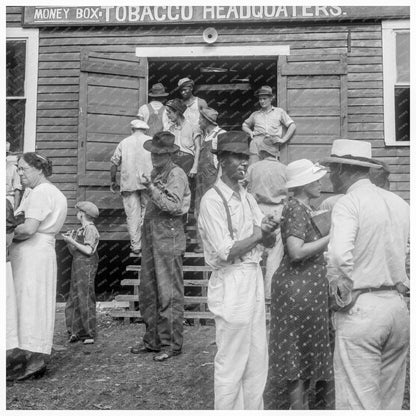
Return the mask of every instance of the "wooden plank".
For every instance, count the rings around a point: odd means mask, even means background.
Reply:
[[[77,85],[39,85],[38,88],[38,94],[42,94],[47,93],[45,94],[62,93],[66,94],[71,93],[78,93],[79,91],[79,86]]]
[[[97,190],[86,188],[84,186],[85,194],[85,198],[90,201],[96,204],[98,208],[105,209],[123,209],[123,205],[122,200],[118,194],[113,194],[109,189],[106,191]],[[84,187],[79,187],[80,189]]]
[[[383,77],[382,73],[348,73],[348,80],[349,82],[354,81],[382,81]]]
[[[40,93],[38,89],[38,103],[43,102],[51,102],[53,103],[61,101],[69,102],[73,101],[77,103],[78,103],[79,98],[79,94],[77,93],[50,93],[49,91],[45,91],[48,93]]]
[[[356,131],[364,131],[377,130],[384,131],[384,124],[382,123],[349,123],[348,126],[349,131],[353,132]]]
[[[78,115],[78,101],[74,100],[72,101],[38,101],[37,103],[38,115],[40,112],[40,110],[53,110],[55,109],[76,110],[76,113],[70,113],[72,117],[73,116]]]
[[[194,287],[198,287],[202,286],[207,287],[208,285],[208,281],[210,280],[204,279],[199,280],[197,279],[184,279],[184,286],[191,287],[196,286]],[[123,286],[138,286],[140,283],[140,279],[124,279],[120,281],[120,285]]]
[[[108,161],[87,161],[86,164],[86,170],[89,171],[104,171],[109,172],[110,170],[111,165],[110,160],[106,160]]]
[[[340,98],[340,91],[336,89],[303,89],[287,89],[287,100],[289,104],[286,108],[291,111],[292,106],[295,107],[333,107],[335,106],[339,108]]]
[[[55,54],[45,54],[39,55],[39,62],[62,61],[79,61],[80,57],[80,53],[59,53]]]
[[[347,77],[345,73],[340,76],[340,132],[341,138],[346,138],[348,131],[348,124],[347,122],[348,118],[348,90]],[[346,55],[342,55],[340,58],[341,63],[346,66]]]
[[[105,172],[90,172],[78,175],[78,182],[79,186],[102,186],[105,184],[109,184],[110,176],[109,170]]]
[[[69,69],[78,69],[79,71],[80,65],[79,59],[78,59],[74,61],[62,61],[58,59],[58,60],[54,61],[40,62],[38,64],[38,69],[40,70],[45,69],[49,70],[58,69],[68,68]]]
[[[348,118],[348,122],[353,123],[375,122],[379,123],[383,123],[384,119],[383,114],[373,114],[367,115],[369,114],[358,114],[352,115],[350,114]]]
[[[143,77],[146,75],[138,65],[131,68],[121,68],[117,63],[109,64],[102,63],[90,62],[81,61],[81,65],[80,70],[86,72],[91,72],[103,74],[108,74],[121,75],[133,77]]]
[[[54,158],[58,158],[58,159],[54,159],[54,162],[57,162],[60,158],[64,158],[67,163],[68,164],[73,162],[76,161],[77,153],[77,149],[75,148],[50,148],[46,149],[42,149],[42,154],[46,156],[47,157]]]
[[[78,129],[77,130],[77,126],[65,126],[53,125],[49,125],[41,126],[43,125],[38,125],[36,131],[38,133],[49,133],[54,132],[61,133],[65,132],[70,133],[77,133]]]
[[[350,106],[348,110],[349,114],[383,114],[383,106],[373,106],[367,105],[369,106]]]
[[[58,119],[53,116],[53,112],[52,111],[49,113],[51,117],[37,117],[37,125],[40,126],[46,126],[50,125],[53,126],[57,125],[62,126],[72,126],[77,125],[78,121],[78,117],[69,118],[71,117],[64,118],[60,118]]]
[[[95,142],[110,143],[114,144],[114,150],[118,143],[129,135],[128,133],[124,134],[111,133],[105,132],[88,132],[87,137],[88,142]]]
[[[327,107],[318,106],[316,107],[290,107],[289,113],[292,118],[294,117],[319,116],[340,116],[340,108],[335,106]]]
[[[235,91],[237,90],[248,91],[252,89],[251,85],[248,83],[231,83],[226,84],[201,84],[197,86],[197,91]]]
[[[109,312],[110,316],[117,318],[121,318],[125,317],[132,318],[141,318],[140,311],[128,310],[114,309]],[[214,317],[212,313],[207,311],[199,312],[201,311],[190,311],[184,310],[184,319],[213,319]]]
[[[207,301],[207,297],[197,296],[184,296],[184,304],[193,304],[206,303]],[[128,301],[129,302],[137,302],[139,301],[139,297],[138,295],[126,294],[115,295],[115,300],[118,302]]]
[[[365,98],[370,97],[383,97],[383,90],[381,89],[358,89],[358,90],[349,88],[348,93],[348,97],[351,98],[357,98],[361,97]]]
[[[51,108],[47,109],[39,109],[39,106],[38,108],[37,114],[38,120],[39,120],[50,118],[67,118],[71,120],[75,120],[78,115],[78,109],[71,109],[59,110]]]
[[[40,78],[39,76],[38,81],[38,85],[78,85],[79,79],[78,77],[54,77]]]
[[[322,79],[316,79],[317,77],[312,78],[308,77],[304,77],[301,79],[294,77],[289,78],[287,87],[288,89],[303,88],[307,88],[311,89],[316,88],[340,88],[340,80],[338,76],[333,79]]]
[[[381,98],[348,98],[348,106],[363,106],[367,105],[372,106],[379,106],[383,105],[383,99]]]
[[[115,116],[126,116],[134,118],[137,116],[137,109],[138,105],[136,104],[133,109],[113,105],[109,104],[108,105],[104,104],[100,105],[94,104],[93,105],[89,104],[87,110],[89,115],[90,114],[108,115]]]
[[[212,271],[211,267],[210,266],[190,265],[183,265],[183,271],[186,272],[199,272]],[[126,271],[135,271],[137,272],[141,270],[141,266],[139,265],[129,265],[126,267]]]
[[[349,89],[353,90],[364,89],[370,89],[374,88],[378,89],[383,87],[383,85],[382,81],[362,81],[364,82],[357,81],[350,81],[352,82],[348,82],[348,85]]]
[[[58,69],[40,69],[38,72],[38,76],[39,78],[60,77],[79,77],[79,69],[69,68],[71,69],[65,68],[60,68]]]
[[[348,72],[351,73],[382,73],[383,69],[383,67],[381,64],[377,65],[376,64],[370,65],[355,65],[349,64],[348,67]]]
[[[323,63],[315,64],[311,63],[305,64],[295,64],[287,64],[282,66],[282,75],[328,75],[343,74],[347,72],[347,64],[331,64]]]

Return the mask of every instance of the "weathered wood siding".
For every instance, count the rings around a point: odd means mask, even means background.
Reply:
[[[138,27],[100,27],[78,28],[71,27],[49,28],[39,28],[39,72],[36,147],[52,159],[54,164],[53,180],[67,196],[69,205],[68,228],[76,223],[74,206],[76,202],[78,123],[80,73],[80,51],[86,47],[95,52],[134,53],[137,45],[203,45],[202,35],[203,27],[199,25],[161,26]],[[383,110],[382,35],[380,22],[350,23],[338,23],[334,25],[321,23],[313,25],[297,24],[243,24],[215,25],[219,35],[217,43],[224,45],[243,44],[250,45],[290,45],[291,55],[320,54],[347,54],[348,115],[347,138],[367,140],[372,143],[374,156],[387,162],[391,167],[391,189],[408,201],[410,190],[410,156],[409,147],[386,147],[384,141]],[[7,23],[13,25],[20,19],[17,7],[7,8]]]

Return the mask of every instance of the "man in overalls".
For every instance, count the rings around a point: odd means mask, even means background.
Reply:
[[[201,143],[201,147],[198,166],[198,171],[196,177],[195,208],[196,219],[198,215],[200,202],[202,197],[205,193],[216,181],[218,174],[218,161],[216,155],[210,151],[217,148],[217,136],[220,134],[226,132],[217,123],[218,112],[211,108],[203,108],[200,113],[199,122],[199,126],[202,132]],[[198,244],[194,251],[197,252],[202,252],[201,241],[197,230],[197,236]]]
[[[190,204],[190,191],[186,174],[183,170],[172,162],[172,155],[180,149],[174,144],[175,136],[169,132],[163,131],[153,136],[153,139],[144,143],[144,148],[151,153],[154,168],[150,177],[143,176],[149,199],[146,209],[142,230],[142,256],[139,301],[140,312],[146,326],[146,330],[142,345],[131,349],[131,353],[140,353],[155,352],[154,361],[163,361],[182,352],[183,336],[184,292],[182,266],[186,243],[184,229],[183,216],[188,212]]]
[[[259,263],[262,251],[259,244],[269,247],[275,242],[274,230],[280,225],[271,216],[262,214],[253,196],[242,187],[240,181],[246,176],[249,154],[249,137],[245,132],[231,131],[219,135],[216,152],[223,174],[214,187],[207,191],[201,201],[198,225],[203,243],[205,259],[208,265],[213,268],[208,287],[208,305],[215,318],[217,351],[214,370],[215,409],[228,410],[263,410],[263,391],[266,383],[268,368],[268,354],[263,279],[262,273]]]
[[[170,123],[166,113],[166,109],[164,104],[168,95],[165,90],[165,87],[160,83],[156,83],[151,88],[148,94],[149,99],[149,103],[143,105],[139,108],[137,116],[148,124],[149,128],[146,133],[150,137],[159,132],[168,129]]]

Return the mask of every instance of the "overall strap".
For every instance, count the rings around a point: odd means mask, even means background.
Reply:
[[[231,216],[229,208],[226,200],[224,196],[217,186],[215,185],[214,184],[213,188],[218,194],[221,198],[224,204],[224,207],[226,212],[228,227],[230,234],[232,239],[234,239],[233,231],[232,227]]]

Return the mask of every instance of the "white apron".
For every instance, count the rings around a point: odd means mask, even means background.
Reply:
[[[6,350],[18,348],[17,313],[16,299],[15,290],[12,272],[11,264],[8,260],[6,263]]]
[[[18,331],[19,349],[46,354],[51,354],[53,338],[55,314],[57,269],[54,234],[36,233],[26,240],[12,244],[10,248],[10,257],[15,287],[18,319]]]

